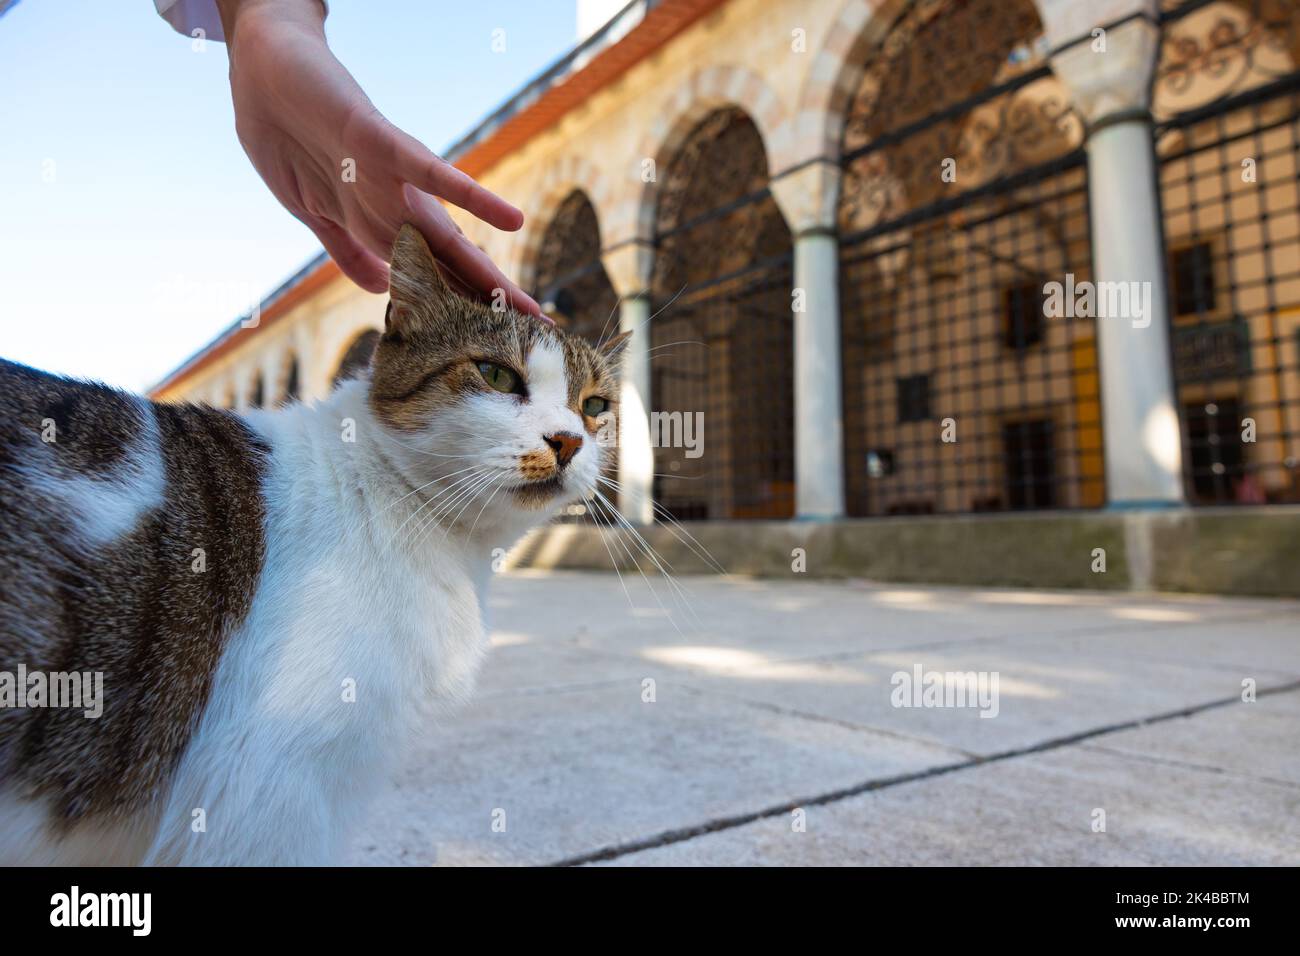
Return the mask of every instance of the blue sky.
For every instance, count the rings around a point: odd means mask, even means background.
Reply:
[[[150,0],[23,0],[0,19],[0,356],[64,374],[91,377],[134,390],[146,388],[230,323],[256,294],[269,292],[320,250],[312,234],[279,206],[251,167],[235,137],[224,46],[211,42],[202,54],[158,17]],[[388,118],[438,151],[444,149],[576,42],[574,0],[331,0],[327,31],[336,53]],[[492,30],[505,29],[506,52],[492,52]]]

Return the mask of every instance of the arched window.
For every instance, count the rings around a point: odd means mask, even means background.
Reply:
[[[252,408],[259,408],[263,407],[264,401],[264,381],[260,370],[254,377],[249,399],[249,406]]]
[[[346,351],[333,377],[332,386],[336,387],[342,382],[362,374],[368,370],[381,335],[378,330],[366,330],[356,337]]]
[[[595,210],[583,190],[574,190],[562,202],[546,229],[538,251],[533,294],[543,308],[561,326],[593,341],[618,332],[618,297],[607,276],[601,258],[601,239]]]
[[[1049,304],[1048,289],[1092,279],[1084,127],[1046,61],[1041,27],[1033,0],[939,0],[907,5],[867,55],[846,116],[842,147],[843,178],[839,206],[843,412],[847,511],[854,516],[1099,506],[1105,500],[1095,322]]]
[[[656,446],[655,499],[677,519],[789,517],[794,511],[793,360],[791,236],[767,185],[769,172],[762,136],[746,112],[729,106],[702,118],[663,167],[655,221],[656,261],[652,284],[651,358],[652,440]]]

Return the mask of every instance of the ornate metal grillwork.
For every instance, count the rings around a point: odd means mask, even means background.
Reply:
[[[538,253],[535,272],[534,295],[561,326],[595,341],[617,327],[618,297],[604,269],[601,258],[601,240],[596,213],[586,194],[576,189],[565,198],[545,232]]]
[[[727,107],[708,116],[692,131],[664,173],[656,215],[657,255],[652,287],[655,316],[651,323],[652,431],[656,444],[655,500],[677,519],[784,517],[792,516],[794,496],[791,292],[791,239],[780,212],[767,190],[767,160],[760,134],[743,111]]]
[[[1165,0],[1162,6],[1162,49],[1153,92],[1153,109],[1158,118],[1166,121],[1195,109],[1202,108],[1291,75],[1300,59],[1300,0]],[[1178,148],[1178,141],[1166,138],[1161,140],[1161,152]]]
[[[1033,167],[1075,150],[1082,141],[1083,123],[1069,107],[1067,95],[1043,61],[1038,20],[1031,0],[970,0],[966,2],[920,2],[901,15],[865,70],[847,115],[843,148],[845,175],[839,225],[846,232],[858,231],[933,202]]]
[[[854,516],[1096,506],[1105,501],[1095,320],[1073,314],[1068,290],[1092,278],[1087,187],[1080,120],[1042,58],[1041,26],[1030,0],[922,0],[905,9],[866,66],[846,123],[841,207],[841,291],[847,505]]]
[[[1300,5],[1290,0],[1171,4],[1166,16],[1155,103],[1165,117],[1157,132],[1170,295],[1175,379],[1182,418],[1184,471],[1189,499],[1195,503],[1241,504],[1300,501],[1300,69]]]

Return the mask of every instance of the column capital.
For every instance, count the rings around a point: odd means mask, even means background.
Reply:
[[[630,238],[611,245],[602,252],[602,263],[616,293],[623,298],[633,297],[647,291],[650,287],[654,267],[655,247],[650,241],[638,238]]]
[[[1120,115],[1149,112],[1151,84],[1159,53],[1160,37],[1156,0],[1110,0],[1098,3],[1081,3],[1076,0],[1037,0],[1052,53],[1050,58],[1054,73],[1070,91],[1074,104],[1091,128]]]
[[[837,217],[837,209],[842,172],[839,163],[825,157],[814,157],[791,167],[773,177],[769,184],[771,192],[791,231],[796,237],[806,233],[835,231]]]

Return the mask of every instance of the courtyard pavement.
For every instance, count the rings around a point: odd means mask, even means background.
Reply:
[[[766,581],[712,577],[681,578],[684,604],[662,580],[579,573],[516,573],[496,578],[490,600],[493,647],[472,704],[427,723],[404,766],[387,785],[353,844],[350,862],[369,865],[552,864],[645,865],[1300,864],[1300,601],[923,587],[862,582]],[[894,706],[919,665],[922,682],[968,671],[997,682],[997,694],[971,706]]]

